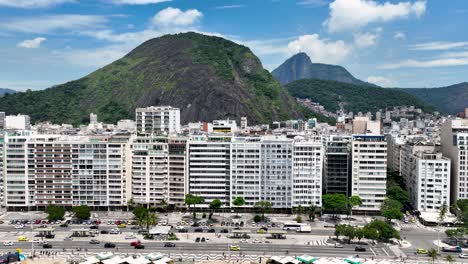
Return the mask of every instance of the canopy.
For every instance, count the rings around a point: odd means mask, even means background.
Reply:
[[[161,253],[151,253],[149,254],[145,257],[151,261],[153,261],[161,259],[164,257]]]
[[[348,262],[346,263],[355,264],[361,264],[361,259],[353,257],[347,257],[349,258],[345,258],[344,261]]]
[[[83,264],[95,264],[100,262],[100,260],[93,256],[86,258],[84,262],[80,263]]]
[[[95,257],[99,260],[102,261],[108,259],[110,259],[113,255],[113,253],[111,252],[103,252],[105,253],[100,253]]]
[[[318,258],[307,255],[304,255],[296,257],[296,259],[302,262],[303,263],[312,263],[318,259]]]
[[[156,261],[153,261],[153,264],[166,264],[171,262],[173,260],[167,257],[165,257],[161,259]]]

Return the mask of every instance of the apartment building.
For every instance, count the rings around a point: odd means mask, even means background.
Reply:
[[[0,112],[0,130],[4,130],[6,127],[6,116],[5,112]]]
[[[16,130],[28,130],[31,128],[30,121],[30,117],[27,115],[23,115],[19,114],[17,115],[9,115],[5,117],[5,129]]]
[[[363,204],[357,208],[357,210],[368,211],[378,211],[385,197],[386,193],[387,153],[387,145],[384,136],[376,135],[352,135],[352,170],[351,191],[351,195],[356,195],[361,197]]]
[[[413,161],[411,165],[411,177],[408,178],[407,185],[410,196],[409,201],[415,209],[421,212],[430,212],[435,213],[439,212],[440,208],[445,202],[447,206],[450,204],[450,160],[442,156],[442,153],[438,153],[423,151],[419,151],[413,154]]]
[[[168,204],[172,205],[177,207],[184,206],[185,202],[185,195],[187,187],[186,185],[187,179],[186,180],[187,166],[187,144],[188,138],[182,137],[169,137],[168,141],[169,155],[169,161],[168,168],[169,172],[168,185],[169,190],[168,194]]]
[[[223,135],[205,135],[195,136],[189,137],[188,146],[188,193],[204,197],[205,201],[204,208],[212,201],[218,199],[225,205],[230,205],[230,167],[231,137]]]
[[[169,106],[150,106],[152,107],[140,108],[136,108],[136,122],[137,132],[144,134],[159,133],[171,134],[180,133],[181,129],[180,124],[180,109]]]
[[[293,144],[293,161],[292,184],[292,207],[299,207],[297,206],[307,207],[311,205],[315,205],[321,208],[322,181],[323,165],[323,147],[320,141],[317,142],[298,137],[296,137]]]
[[[132,154],[132,179],[132,197],[134,202],[138,204],[151,205],[155,206],[164,202],[165,200],[167,202],[169,197],[168,192],[169,186],[168,182],[169,174],[169,146],[166,137],[143,136],[135,138],[131,144]]]
[[[351,162],[351,138],[347,136],[332,136],[330,140],[325,142],[324,172],[323,183],[324,186],[323,191],[324,194],[331,194],[335,193],[347,195],[347,197],[350,193]]]
[[[442,125],[441,132],[441,142],[443,155],[451,160],[451,202],[453,203],[460,199],[468,199],[468,119],[451,119],[453,120],[448,120]]]

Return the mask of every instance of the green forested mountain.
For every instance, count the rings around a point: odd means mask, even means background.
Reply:
[[[423,101],[427,103],[435,106],[437,110],[442,112],[451,114],[455,114],[464,110],[464,108],[468,107],[468,82],[463,82],[463,83],[452,85],[447,87],[435,88],[412,88],[400,89],[417,97]]]
[[[102,121],[115,123],[118,119],[133,118],[135,108],[153,105],[169,105],[181,108],[181,122],[202,121],[225,118],[238,119],[242,116],[248,117],[250,123],[266,123],[276,120],[316,116],[321,120],[331,121],[301,107],[262,66],[258,58],[246,47],[218,37],[207,36],[195,33],[185,33],[173,35],[168,35],[146,41],[124,57],[80,79],[40,91],[32,91],[7,95],[0,99],[0,110],[11,114],[22,113],[30,115],[33,121],[49,120],[58,123],[71,123],[76,124],[88,122],[89,112],[97,113]]]
[[[426,110],[432,110],[432,107],[413,96],[405,92],[395,89],[384,88],[349,84],[340,82],[311,79],[303,79],[291,83],[285,86],[289,93],[293,96],[299,98],[308,98],[323,105],[329,111],[335,111],[340,109],[340,102],[346,111],[360,112],[365,112],[369,111],[374,112],[389,107],[407,105],[412,105],[423,108]]]
[[[302,79],[315,79],[336,81],[358,85],[375,86],[375,85],[362,81],[356,78],[343,67],[342,66],[318,63],[312,63],[310,57],[305,53],[301,52],[288,59],[276,69],[272,71],[272,74],[281,84],[285,85],[291,82]]]

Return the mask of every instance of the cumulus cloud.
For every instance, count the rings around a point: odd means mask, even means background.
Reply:
[[[74,2],[74,0],[0,0],[0,6],[3,6],[17,8],[42,8],[60,4],[70,2]]]
[[[370,76],[366,78],[366,81],[370,83],[376,84],[383,87],[389,87],[394,86],[394,84],[393,80],[390,79],[382,76]]]
[[[332,63],[337,63],[343,61],[351,52],[352,48],[343,41],[341,40],[336,41],[332,41],[325,39],[321,39],[318,34],[313,34],[311,35],[305,35],[301,36],[295,40],[291,41],[288,45],[288,49],[291,54],[294,54],[300,52],[304,52],[308,54],[313,62]]]
[[[47,39],[43,37],[39,37],[29,40],[25,40],[17,44],[19,45],[16,46],[23,48],[33,49],[38,48],[41,46],[42,42],[43,42]]]
[[[330,32],[336,32],[359,29],[371,23],[384,22],[388,22],[397,19],[410,17],[408,16],[412,15],[419,17],[425,13],[426,7],[426,1],[419,0],[413,3],[409,2],[402,2],[394,4],[389,2],[382,3],[372,0],[336,0],[330,4],[330,15],[324,24]]]
[[[6,21],[2,21],[0,24],[0,28],[10,31],[29,33],[35,33],[44,34],[59,30],[64,30],[71,31],[102,27],[102,26],[107,20],[104,16],[88,15],[66,14],[60,15],[52,15],[36,16],[25,18],[18,18]]]
[[[169,27],[172,26],[187,26],[192,25],[200,20],[204,16],[201,12],[195,9],[191,9],[184,11],[177,8],[169,7],[164,9],[159,12],[154,16],[152,21],[155,26]]]
[[[169,2],[173,0],[112,0],[113,3],[117,4],[121,4],[138,5],[156,4],[164,2]]]
[[[394,40],[395,39],[403,40],[406,39],[406,34],[403,32],[395,32],[393,36]]]
[[[409,47],[413,50],[428,50],[426,51],[435,50],[447,50],[451,49],[467,47],[468,46],[468,42],[448,42],[445,41],[441,42],[432,42],[416,44]]]
[[[354,44],[359,48],[364,48],[368,47],[373,46],[376,44],[378,37],[378,33],[371,33],[367,32],[369,33],[358,33],[354,34]]]

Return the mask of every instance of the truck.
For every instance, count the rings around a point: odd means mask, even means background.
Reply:
[[[454,247],[442,247],[442,251],[445,252],[449,252],[460,253],[462,252],[462,248],[458,246]]]
[[[310,225],[300,225],[302,226],[298,227],[296,231],[299,233],[309,233],[313,230],[312,229]]]

